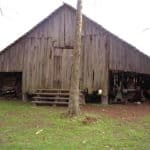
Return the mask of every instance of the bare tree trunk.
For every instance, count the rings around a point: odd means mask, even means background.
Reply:
[[[75,36],[74,46],[73,55],[73,61],[71,75],[71,86],[70,93],[69,108],[68,112],[70,116],[78,116],[80,114],[79,99],[80,90],[79,89],[80,73],[80,60],[81,42],[82,26],[82,0],[78,0],[77,4],[76,19]]]
[[[3,15],[3,10],[2,12],[1,3],[0,5],[0,15]]]
[[[0,12],[2,16],[3,14],[2,9],[0,7]]]

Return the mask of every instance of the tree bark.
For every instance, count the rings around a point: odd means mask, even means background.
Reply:
[[[77,5],[76,18],[75,35],[74,47],[73,54],[73,61],[71,75],[71,84],[70,93],[69,108],[68,112],[70,116],[78,116],[80,114],[79,99],[80,89],[79,91],[80,74],[80,60],[81,46],[81,42],[82,26],[82,0],[78,0]]]

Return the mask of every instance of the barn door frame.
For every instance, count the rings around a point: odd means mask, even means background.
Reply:
[[[70,87],[71,74],[72,58],[73,54],[71,53],[73,53],[73,49],[60,48],[56,48],[54,51],[53,56],[53,72],[52,70],[53,74],[53,88],[56,88],[61,89],[59,88],[65,89],[69,89]]]
[[[61,89],[62,87],[62,56],[63,50],[61,49],[56,49],[54,50],[53,59],[53,88],[57,89]]]

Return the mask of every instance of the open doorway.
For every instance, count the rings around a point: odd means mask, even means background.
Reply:
[[[20,72],[0,72],[0,96],[2,97],[6,97],[21,98],[22,96],[22,73]]]
[[[140,103],[146,101],[149,96],[150,84],[150,75],[148,75],[132,72],[114,71],[110,71],[109,86],[109,95],[110,103],[124,103],[131,102]]]

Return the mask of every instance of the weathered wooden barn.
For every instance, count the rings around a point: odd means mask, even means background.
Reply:
[[[73,43],[74,39],[75,19],[75,9],[68,5],[64,4],[49,16],[24,35],[2,51],[1,50],[0,57],[0,85],[1,87],[8,83],[9,84],[17,84],[21,87],[22,95],[23,99],[25,99],[27,93],[31,93],[35,91],[40,88],[46,89],[59,88],[65,89],[69,89],[70,85],[70,76],[72,61],[72,52],[74,47]],[[89,93],[90,93],[99,89],[102,89],[102,98],[103,103],[107,103],[109,94],[111,78],[110,75],[114,72],[119,72],[134,73],[140,75],[147,75],[149,79],[150,71],[150,57],[144,54],[126,42],[122,40],[105,29],[100,25],[83,15],[82,51],[81,54],[81,68],[80,89],[88,89]]]

